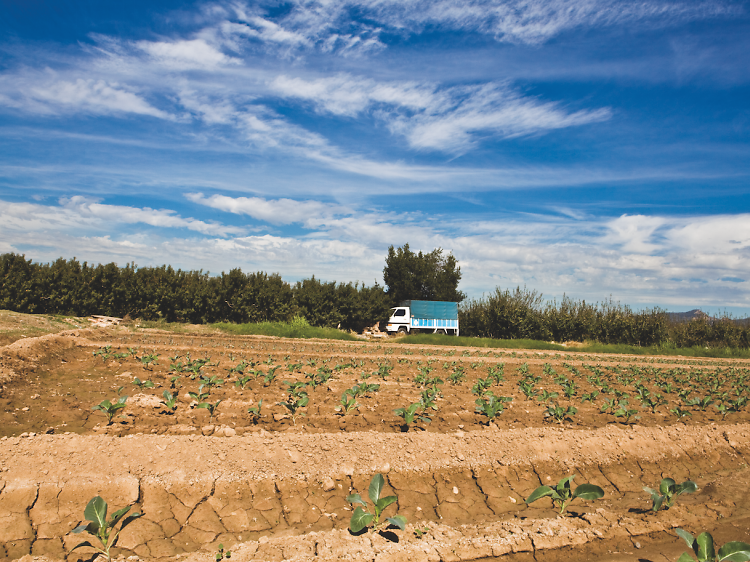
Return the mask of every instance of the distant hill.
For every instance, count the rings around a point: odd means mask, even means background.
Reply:
[[[697,319],[705,319],[712,322],[722,319],[711,316],[698,309],[694,309],[686,312],[666,312],[667,316],[670,321],[675,323],[686,322]],[[739,325],[750,325],[750,318],[746,318],[738,319],[730,318],[730,321]]]

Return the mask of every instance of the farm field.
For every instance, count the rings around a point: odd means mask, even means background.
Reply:
[[[56,560],[91,560],[93,550],[70,550],[86,537],[68,533],[82,521],[87,501],[100,494],[113,510],[134,504],[144,515],[125,528],[113,553],[123,559],[214,560],[220,543],[232,551],[232,560],[629,560],[674,561],[688,548],[674,533],[679,526],[695,535],[710,530],[717,542],[749,541],[750,411],[747,405],[750,362],[742,360],[626,356],[399,344],[393,340],[353,343],[122,328],[70,330],[16,341],[0,348],[0,557],[10,561],[30,555]],[[347,528],[353,509],[346,496],[355,492],[365,497],[373,475],[383,474],[386,491],[399,499],[383,513],[407,517],[407,529],[352,535]],[[527,505],[524,501],[539,485],[551,485],[571,474],[604,490],[603,499],[573,501],[562,516],[547,497]],[[697,482],[698,491],[680,496],[672,508],[653,513],[645,485],[654,488],[666,477]],[[106,414],[107,401],[125,405]]]

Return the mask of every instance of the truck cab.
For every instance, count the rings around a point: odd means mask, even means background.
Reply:
[[[386,330],[389,332],[397,332],[406,333],[410,331],[411,325],[410,311],[409,307],[395,307],[391,309],[391,315],[388,321]]]

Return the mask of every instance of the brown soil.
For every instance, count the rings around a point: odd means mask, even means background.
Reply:
[[[637,357],[396,345],[388,342],[361,343],[227,336],[113,328],[70,331],[17,341],[0,349],[0,558],[93,559],[89,549],[71,550],[85,536],[68,534],[82,519],[87,501],[98,493],[115,509],[132,504],[144,515],[124,530],[113,553],[124,558],[214,560],[219,542],[232,551],[232,560],[652,560],[676,560],[686,547],[673,531],[678,526],[696,534],[708,529],[718,541],[749,540],[750,417],[744,409],[723,419],[714,406],[686,405],[676,391],[692,386],[690,397],[742,393],[750,364],[742,361]],[[384,514],[402,513],[410,520],[406,529],[353,536],[347,529],[351,509],[345,498],[354,491],[364,495],[374,473],[384,474],[388,491],[399,498]],[[606,497],[596,501],[573,500],[564,516],[557,513],[547,498],[527,506],[523,501],[538,485],[551,484],[569,474],[604,488]],[[393,410],[418,400],[422,389],[414,380],[426,366],[443,381],[431,423],[405,429]],[[493,424],[475,411],[473,385],[503,363],[503,380],[490,388],[495,394],[514,398]],[[643,486],[656,487],[664,476],[698,482],[699,493],[681,496],[673,508],[653,514]],[[553,401],[579,410],[562,424],[545,421],[546,404],[521,394],[518,383],[527,371],[539,379],[535,388],[561,394]],[[333,377],[308,391],[310,402],[295,421],[283,412],[288,383],[309,382],[329,368]],[[343,391],[364,381],[381,387],[359,399],[360,408],[344,416],[334,412]],[[619,392],[624,392],[641,419],[628,422],[599,410],[604,400]],[[214,420],[186,394],[198,391],[201,376],[223,380],[206,401],[219,402]],[[111,423],[91,406],[116,397],[119,387],[130,397]],[[652,414],[635,399],[637,383],[669,400]],[[190,359],[211,358],[195,378],[174,368]],[[243,361],[255,364],[243,390],[233,369]],[[174,413],[160,402],[165,389],[180,394]],[[562,396],[561,375],[577,385],[571,400]],[[246,410],[263,399],[262,417],[254,424]],[[157,353],[157,364],[144,367],[138,357]],[[461,366],[466,377],[453,385],[448,379]],[[580,397],[606,387],[591,405]],[[679,419],[667,410],[679,407],[692,415]],[[394,367],[384,379],[376,374],[383,363]],[[155,385],[139,390],[132,384],[135,377]],[[675,378],[670,394],[655,384]],[[278,366],[274,381],[263,382],[272,366]],[[113,357],[137,348],[135,356]]]

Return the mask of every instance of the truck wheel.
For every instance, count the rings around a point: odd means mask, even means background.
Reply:
[[[441,329],[437,331],[438,334],[447,335],[447,333],[445,329]]]
[[[400,334],[406,334],[407,332],[406,328],[402,326],[403,327],[399,327],[398,332]]]

